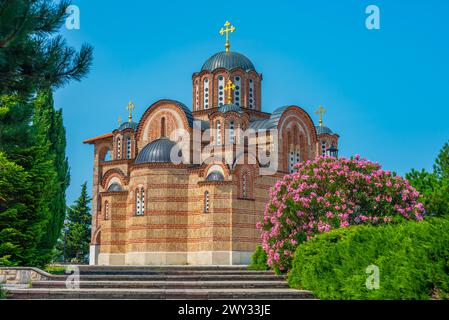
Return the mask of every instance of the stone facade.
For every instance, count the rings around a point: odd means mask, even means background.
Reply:
[[[261,96],[262,75],[253,69],[243,69],[242,56],[227,52],[221,55],[220,61],[207,61],[208,65],[217,66],[212,70],[204,69],[193,75],[193,112],[182,103],[171,100],[160,100],[147,109],[138,123],[133,122],[132,118],[113,132],[84,141],[94,146],[91,264],[108,265],[220,265],[247,264],[254,249],[260,242],[260,235],[255,224],[261,220],[269,195],[269,189],[279,179],[291,170],[294,163],[309,160],[321,155],[320,136],[310,116],[300,106],[290,106],[278,108],[271,114],[262,111]],[[188,133],[190,145],[179,154],[185,162],[177,164],[165,158],[166,148],[180,139],[175,135],[179,130]],[[261,150],[278,158],[278,164],[271,175],[262,174],[262,166],[252,150]],[[326,132],[323,139],[337,147],[338,135]],[[234,91],[224,91],[222,85],[230,80],[239,84]],[[195,136],[195,128],[199,128],[200,136],[209,138],[207,143]],[[274,129],[278,135],[265,136],[260,132]],[[209,149],[209,143],[214,144],[213,155]],[[249,60],[244,60],[246,67]]]

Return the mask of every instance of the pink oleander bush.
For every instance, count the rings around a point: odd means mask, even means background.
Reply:
[[[262,232],[262,245],[268,257],[267,262],[276,271],[284,272],[290,269],[293,256],[298,244],[308,240],[315,235],[339,228],[365,224],[378,225],[391,222],[398,222],[406,220],[422,220],[424,212],[423,205],[417,201],[419,194],[410,184],[407,180],[389,171],[382,170],[380,165],[356,156],[350,159],[342,158],[323,157],[295,165],[295,172],[286,176],[270,190],[270,200],[266,206],[263,221],[258,223],[258,227]]]

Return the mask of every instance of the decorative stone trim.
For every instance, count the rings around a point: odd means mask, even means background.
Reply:
[[[128,178],[123,171],[117,168],[113,168],[113,169],[108,170],[103,176],[101,180],[101,184],[102,188],[106,188],[107,187],[107,183],[111,177],[116,176],[119,178],[123,185],[128,185],[129,180],[129,176]]]
[[[200,186],[206,186],[215,185],[213,186],[222,185],[231,185],[235,183],[232,181],[199,181],[198,184]]]

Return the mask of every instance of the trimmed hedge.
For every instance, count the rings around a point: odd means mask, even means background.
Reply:
[[[336,230],[316,237],[302,244],[297,248],[294,259],[293,267],[288,276],[288,281],[291,287],[312,290],[319,299],[417,299],[421,300],[434,299],[447,299],[449,295],[449,220],[437,218],[433,218],[422,222],[408,222],[401,224],[392,224],[381,226],[360,226]],[[366,285],[367,278],[373,273],[367,273],[367,267],[373,264],[379,268],[379,289],[368,290]]]
[[[251,257],[251,262],[249,266],[248,267],[249,270],[268,270],[269,266],[267,264],[267,255],[265,251],[263,250],[262,246],[258,246],[255,251]]]

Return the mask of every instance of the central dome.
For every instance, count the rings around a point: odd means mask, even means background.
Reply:
[[[222,68],[229,70],[235,69],[236,68],[240,68],[246,71],[255,71],[255,68],[252,62],[244,55],[237,52],[228,52],[224,51],[216,54],[211,57],[206,61],[202,67],[201,71],[207,70],[211,72],[217,69]]]

